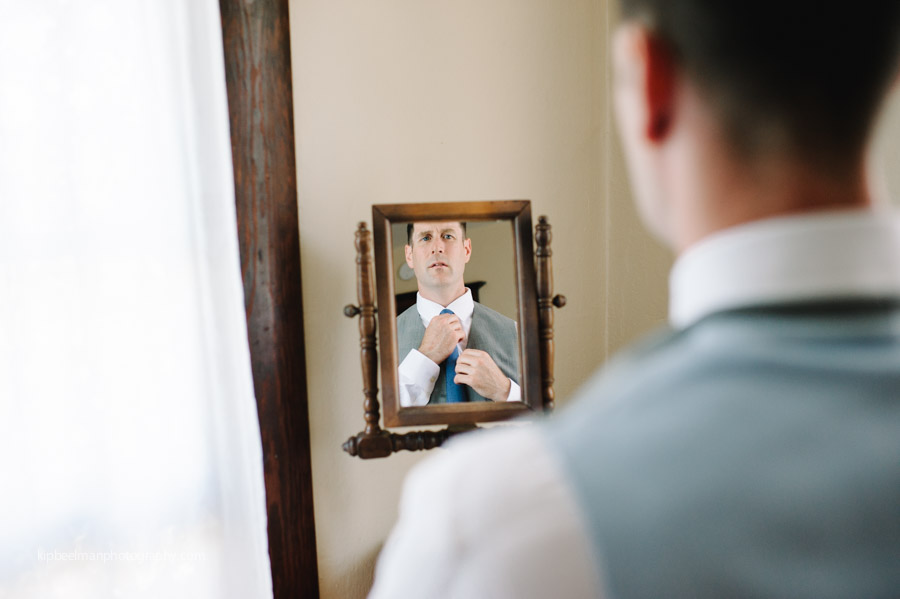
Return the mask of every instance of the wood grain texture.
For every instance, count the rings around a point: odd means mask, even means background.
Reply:
[[[268,518],[269,548],[275,598],[319,597],[313,508],[299,245],[288,9],[287,0],[220,0],[231,132],[240,253],[252,367],[262,438]]]
[[[364,416],[366,424],[364,433],[372,435],[380,431],[380,407],[377,398],[377,365],[375,303],[374,285],[372,278],[371,253],[371,235],[364,223],[360,223],[355,238],[355,244],[357,251],[357,289],[360,313],[359,325],[361,344],[361,362],[364,385]]]
[[[565,303],[564,295],[551,298],[553,291],[553,280],[551,260],[552,255],[551,244],[552,237],[551,228],[546,216],[541,216],[535,228],[536,252],[536,272],[537,298],[540,323],[540,346],[542,391],[543,403],[545,411],[552,411],[555,406],[555,393],[553,388],[555,351],[553,327],[554,323],[553,304],[561,308]]]

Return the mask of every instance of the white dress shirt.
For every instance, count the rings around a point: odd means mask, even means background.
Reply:
[[[401,407],[422,406],[427,405],[440,371],[441,367],[416,349],[412,349],[398,367],[398,382]],[[471,328],[475,304],[470,289],[466,288],[465,293],[447,306],[460,320],[465,337],[458,345],[460,353],[465,349]],[[424,327],[427,328],[433,318],[446,308],[439,304],[425,298],[417,292],[416,307]],[[521,388],[516,382],[509,378],[511,385],[506,401],[521,401]]]
[[[471,433],[448,443],[449,450],[440,452],[414,467],[407,478],[400,504],[399,519],[379,558],[369,599],[392,599],[403,597],[446,599],[592,598],[599,596],[600,582],[597,578],[593,548],[585,533],[580,509],[553,453],[544,447],[544,439],[533,426],[527,425]]]
[[[786,217],[749,223],[708,236],[687,250],[676,262],[670,274],[670,322],[674,328],[684,328],[710,313],[731,308],[823,298],[895,297],[900,289],[900,220],[895,213],[886,209],[871,210],[837,211],[809,216]]]
[[[448,443],[448,450],[421,463],[409,474],[403,493],[399,519],[379,558],[371,597],[378,599],[408,596],[439,598],[603,597],[603,572],[597,572],[598,559],[587,533],[587,522],[559,463],[535,426],[472,434]],[[840,298],[900,298],[900,220],[892,212],[860,211],[766,220],[723,231],[696,244],[678,259],[670,276],[670,322],[676,327],[686,327],[714,311],[789,301]]]

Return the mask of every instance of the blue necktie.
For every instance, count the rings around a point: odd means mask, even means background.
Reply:
[[[447,403],[458,403],[468,401],[463,385],[455,383],[453,379],[456,373],[456,363],[460,353],[457,345],[444,363],[446,391]],[[453,311],[445,308],[439,314],[454,314]]]

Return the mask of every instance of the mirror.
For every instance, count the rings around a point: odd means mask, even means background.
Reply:
[[[540,384],[538,320],[530,201],[514,201],[373,205],[373,224],[379,346],[385,426],[464,424],[502,420],[543,408]],[[446,387],[447,364],[456,358],[460,361],[456,371],[472,370],[466,375],[471,384],[462,386],[460,402],[452,403],[456,390]],[[446,341],[442,326],[464,331],[457,352],[450,351],[456,340]],[[436,314],[444,307],[457,308],[461,316]],[[417,290],[425,301],[417,305]]]

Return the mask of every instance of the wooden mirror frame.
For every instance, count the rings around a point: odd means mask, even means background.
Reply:
[[[532,241],[530,200],[502,201],[414,204],[385,204],[373,206],[373,228],[375,236],[375,264],[378,282],[379,330],[381,341],[381,368],[386,426],[402,426],[450,424],[447,429],[439,431],[416,431],[401,435],[380,428],[376,381],[375,313],[373,281],[370,254],[371,236],[364,223],[360,223],[356,235],[358,296],[360,306],[347,305],[343,312],[349,317],[360,315],[361,356],[365,399],[364,404],[366,429],[343,444],[344,451],[363,458],[383,457],[400,450],[421,450],[436,447],[453,434],[476,427],[476,423],[503,420],[529,413],[552,410],[554,405],[553,380],[553,323],[552,306],[563,307],[566,298],[558,295],[552,298],[552,269],[550,265],[550,226],[543,216],[535,228],[536,252]],[[391,232],[392,224],[419,221],[457,221],[467,222],[510,220],[513,234],[518,323],[520,379],[523,401],[512,403],[476,403],[399,408],[397,377],[398,368],[395,297]]]
[[[537,338],[538,333],[530,201],[514,201],[431,204],[394,204],[373,206],[373,223],[380,345],[382,393],[385,427],[448,424],[469,424],[507,419],[541,409]],[[397,355],[397,340],[394,271],[392,249],[392,224],[427,221],[458,221],[465,222],[507,220],[512,224],[516,281],[518,340],[519,382],[522,392],[522,402],[482,402],[432,405],[417,407],[400,407],[398,393],[398,367],[402,357]]]

